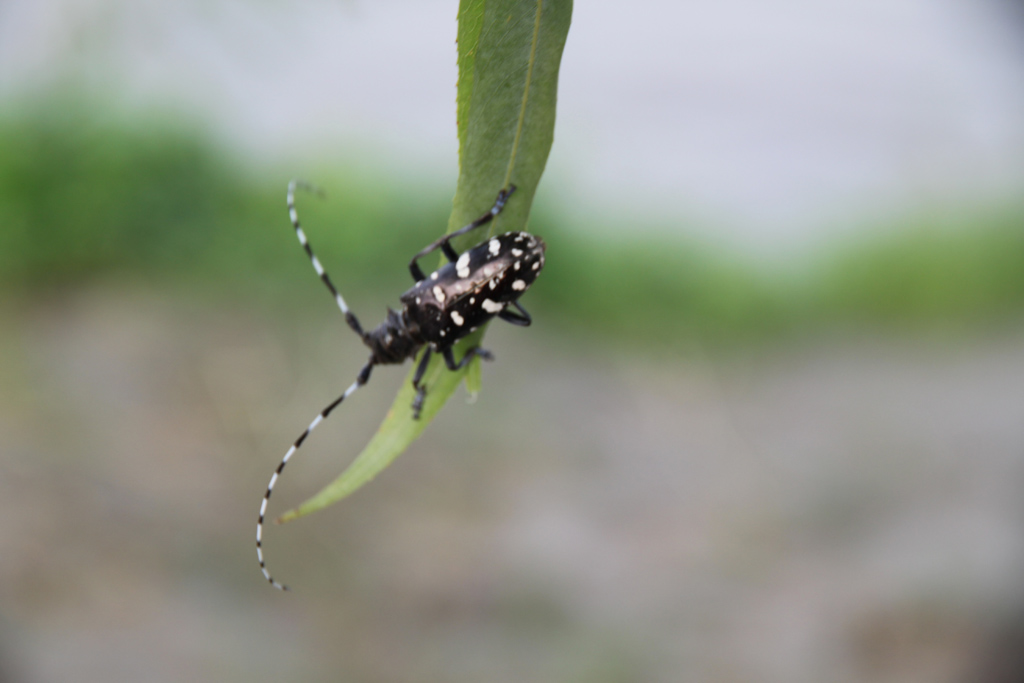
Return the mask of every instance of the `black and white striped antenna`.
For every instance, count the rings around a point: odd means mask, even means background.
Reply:
[[[373,364],[369,362],[360,372],[355,381],[345,392],[321,411],[288,450],[271,477],[261,503],[258,520],[256,536],[256,545],[258,562],[264,576],[271,585],[280,590],[288,590],[287,586],[275,580],[268,570],[263,556],[262,539],[265,515],[272,492],[284,468],[291,458],[309,435],[337,406],[368,381]],[[331,293],[350,327],[363,338],[364,333],[357,319],[350,311],[344,299],[335,287],[312,249],[299,221],[294,200],[295,188],[302,188],[322,196],[323,192],[311,184],[293,179],[288,185],[287,202],[289,215],[299,241],[309,257],[315,271]]]

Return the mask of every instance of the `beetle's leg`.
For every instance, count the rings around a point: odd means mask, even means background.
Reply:
[[[513,313],[506,308],[498,313],[498,317],[505,321],[518,326],[528,326],[532,323],[532,319],[528,312],[517,302],[511,302],[518,309],[519,314]]]
[[[474,356],[490,361],[494,360],[494,356],[490,351],[477,347],[471,347],[457,364],[454,359],[452,348],[449,347],[442,351],[446,366],[451,371],[456,371],[462,369],[471,361]]]
[[[421,383],[430,359],[432,351],[431,347],[428,347],[418,365],[413,378],[413,385],[417,392],[412,405],[414,419],[419,420],[427,391],[427,387]],[[447,368],[453,372],[465,367],[475,355],[489,361],[494,359],[493,353],[477,346],[470,348],[459,363],[455,362],[452,348],[448,347],[441,352]]]
[[[412,382],[413,387],[416,389],[416,395],[412,404],[413,414],[413,419],[419,420],[426,394],[426,386],[420,384],[427,368],[432,354],[432,348],[428,345],[420,361],[417,366]]]
[[[450,261],[458,260],[458,255],[449,243],[451,239],[458,237],[489,222],[502,211],[508,199],[516,189],[516,185],[509,185],[507,189],[502,189],[498,194],[494,204],[488,212],[469,224],[436,240],[415,255],[409,265],[410,272],[416,282],[422,281],[426,277],[417,262],[421,258],[440,248]]]
[[[440,248],[444,254],[446,258],[451,262],[455,262],[459,259],[459,255],[451,245],[450,238],[440,244]]]
[[[355,315],[351,313],[345,301],[333,284],[313,251],[309,242],[300,224],[295,206],[294,196],[296,187],[322,195],[324,194],[316,187],[301,180],[292,180],[288,185],[287,202],[289,215],[299,241],[309,257],[317,274],[331,293],[344,316],[348,325],[361,337],[365,337],[364,331]]]
[[[306,429],[287,451],[271,478],[261,503],[258,521],[256,537],[257,556],[260,568],[267,581],[273,586],[281,590],[287,590],[286,586],[275,580],[267,570],[263,555],[262,544],[262,532],[266,510],[275,485],[284,468],[294,454],[313,430],[345,399],[368,381],[374,363],[372,358],[363,368],[352,385],[338,398],[322,410]]]

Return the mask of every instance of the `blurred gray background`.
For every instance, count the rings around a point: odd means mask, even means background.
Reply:
[[[313,416],[348,385],[365,357],[295,243],[284,206],[284,185],[295,174],[319,182],[329,198],[300,197],[300,212],[318,254],[365,325],[374,324],[407,286],[407,258],[442,231],[456,180],[454,0],[362,2],[5,0],[0,18],[0,681],[484,681],[1024,681],[1024,8],[1011,0],[871,0],[684,3],[577,2],[561,73],[556,140],[530,225],[549,242],[548,267],[522,303],[535,315],[532,329],[493,325],[486,341],[499,360],[484,368],[484,391],[472,406],[460,391],[417,443],[366,489],[326,512],[266,532],[268,564],[295,592],[271,591],[256,568],[252,534],[261,494],[282,453]],[[386,368],[308,440],[276,490],[273,516],[330,482],[372,436],[406,371]]]

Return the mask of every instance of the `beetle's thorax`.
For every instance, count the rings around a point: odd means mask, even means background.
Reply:
[[[372,330],[364,334],[363,341],[371,349],[374,360],[377,364],[388,364],[401,363],[414,355],[425,342],[420,336],[418,326],[409,320],[405,309],[399,313],[388,307],[388,312],[385,321]]]

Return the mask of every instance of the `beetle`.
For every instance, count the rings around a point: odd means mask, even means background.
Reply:
[[[318,192],[316,187],[295,179],[288,185],[287,204],[290,218],[300,244],[306,252],[317,274],[334,298],[348,325],[371,351],[369,359],[345,392],[322,410],[287,451],[270,479],[261,503],[256,536],[257,558],[264,577],[275,588],[287,590],[286,586],[275,580],[267,569],[262,550],[262,532],[266,510],[275,485],[285,466],[309,435],[336,407],[367,382],[375,365],[402,364],[425,348],[414,373],[412,383],[417,392],[411,406],[414,419],[419,419],[427,393],[423,378],[433,353],[440,353],[449,371],[459,371],[475,357],[493,361],[493,354],[477,346],[471,347],[457,363],[452,349],[455,343],[495,317],[518,326],[530,326],[532,318],[517,300],[532,285],[544,265],[546,245],[539,237],[523,231],[512,231],[486,239],[460,255],[451,244],[452,240],[490,223],[503,209],[517,187],[511,184],[499,192],[491,208],[471,223],[436,240],[419,251],[407,266],[416,284],[400,296],[401,310],[387,309],[385,320],[373,330],[365,331],[333,283],[315,254],[300,224],[295,206],[295,191],[299,188]],[[417,261],[438,250],[444,254],[448,262],[427,276]]]

